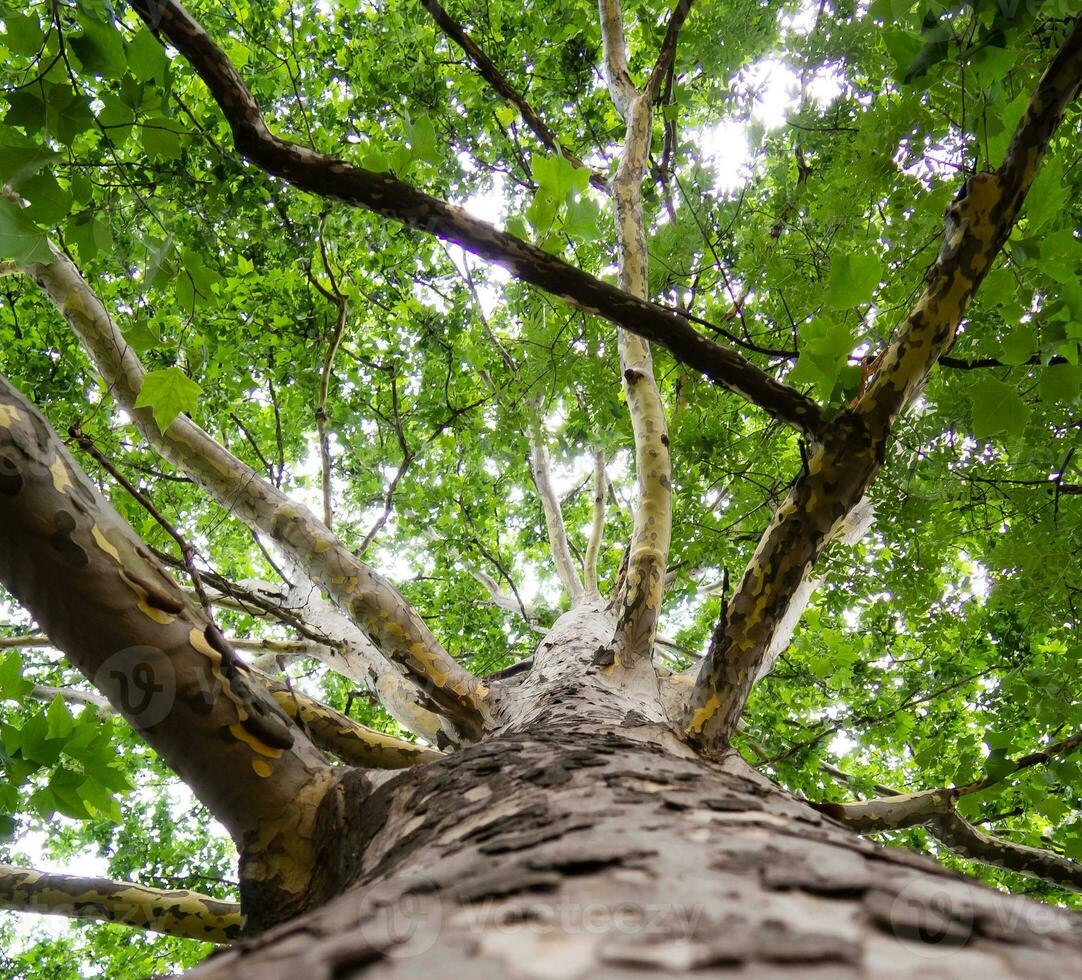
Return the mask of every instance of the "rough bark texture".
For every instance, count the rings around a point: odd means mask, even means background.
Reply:
[[[336,850],[339,864],[328,872],[352,888],[322,909],[218,955],[191,975],[201,978],[385,977],[640,977],[664,975],[1027,977],[1062,977],[1071,971],[1082,948],[1079,918],[1027,900],[996,893],[909,852],[882,848],[861,839],[788,795],[732,755],[713,765],[696,758],[665,729],[631,718],[622,724],[538,722],[530,731],[503,735],[391,778],[370,797],[346,792],[340,818],[353,846]]]

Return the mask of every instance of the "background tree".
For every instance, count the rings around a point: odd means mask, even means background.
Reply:
[[[116,925],[83,932],[81,951],[5,931],[2,967],[13,975],[70,975],[80,954],[131,977],[196,963],[213,944],[254,936],[199,970],[199,976],[264,976],[269,971],[568,974],[824,964],[831,972],[913,973],[936,954],[947,972],[1061,976],[1077,955],[1080,866],[1078,623],[1080,568],[1078,155],[1082,41],[1076,2],[870,5],[575,3],[552,12],[519,5],[211,3],[84,1],[1,6],[5,114],[0,129],[3,375],[0,381],[0,578],[11,597],[0,657],[0,903],[11,909],[111,920],[165,934],[152,942]],[[952,876],[945,863],[1045,905]],[[937,863],[863,838],[930,851]]]

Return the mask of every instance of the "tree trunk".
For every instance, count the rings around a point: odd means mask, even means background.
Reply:
[[[298,919],[271,928],[208,961],[191,975],[202,978],[394,977],[572,977],[677,975],[744,971],[761,975],[883,976],[1065,976],[1082,950],[1082,926],[1076,916],[1018,897],[1000,894],[910,852],[873,845],[794,798],[731,753],[712,763],[697,756],[652,709],[647,692],[603,691],[608,683],[604,662],[584,667],[612,623],[598,603],[565,615],[543,644],[521,686],[518,714],[491,738],[434,762],[391,775],[372,791],[372,773],[349,772],[320,816],[321,878],[335,899]],[[246,907],[250,927],[261,929],[274,920],[274,910]]]

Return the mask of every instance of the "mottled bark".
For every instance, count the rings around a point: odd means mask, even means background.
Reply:
[[[289,586],[266,582],[244,582],[245,589],[267,607],[279,610],[285,621],[300,620],[305,628],[326,640],[312,655],[332,670],[352,680],[379,700],[391,716],[405,728],[434,745],[447,746],[454,742],[455,729],[427,707],[428,698],[381,653],[355,623],[346,617],[299,568],[293,567],[288,572],[293,584]],[[240,602],[241,611],[249,611],[251,607]]]
[[[664,593],[664,583],[672,526],[671,464],[665,414],[654,372],[650,346],[643,338],[621,328],[617,333],[622,385],[632,423],[637,493],[626,575],[617,599],[619,609],[613,643],[615,666],[618,670],[649,667]],[[606,80],[612,102],[625,123],[625,137],[613,183],[619,287],[629,294],[645,300],[648,294],[648,258],[642,189],[652,137],[652,103],[657,93],[639,92],[628,72],[621,0],[599,0]]]
[[[238,937],[244,924],[239,905],[187,890],[164,890],[121,881],[46,872],[0,863],[0,909],[81,919],[106,921],[172,936],[215,943],[229,943]]]
[[[114,508],[99,493],[40,414],[0,376],[0,581],[34,617],[53,641],[229,830],[241,854],[244,888],[283,909],[301,908],[310,890],[314,818],[318,804],[337,777],[333,769],[246,668],[205,613],[186,596]]]
[[[298,722],[316,745],[352,766],[376,769],[398,769],[441,758],[441,752],[391,736],[363,725],[333,708],[263,673],[256,671],[257,675],[284,713]]]
[[[719,623],[692,693],[685,719],[688,734],[707,751],[726,747],[776,632],[796,594],[848,513],[856,506],[883,464],[894,420],[924,385],[939,356],[949,349],[975,291],[991,267],[1016,220],[1052,134],[1082,84],[1082,16],[1038,84],[999,170],[968,177],[947,211],[941,249],[925,277],[925,287],[881,359],[874,376],[856,403],[823,427],[800,476],[769,524]]]

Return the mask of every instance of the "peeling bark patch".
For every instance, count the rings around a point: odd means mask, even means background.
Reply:
[[[77,529],[77,523],[70,513],[63,510],[56,512],[54,520],[54,530],[49,539],[50,546],[61,555],[67,563],[77,567],[86,567],[89,563],[89,558],[85,550],[72,538],[72,533]]]

